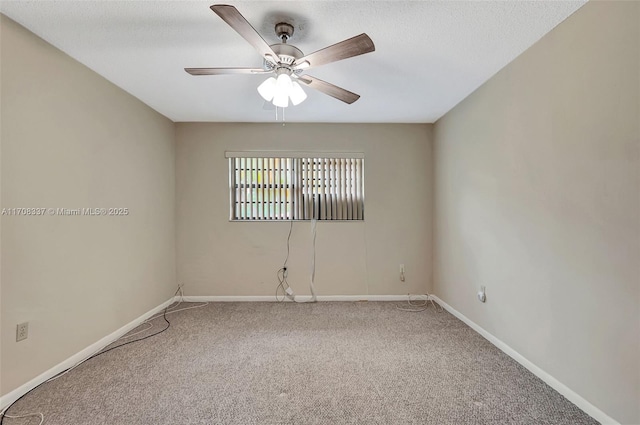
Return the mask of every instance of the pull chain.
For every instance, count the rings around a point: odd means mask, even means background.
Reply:
[[[282,125],[285,126],[285,108],[281,108],[282,110]],[[276,107],[275,110],[275,117],[276,123],[278,120],[278,107]]]

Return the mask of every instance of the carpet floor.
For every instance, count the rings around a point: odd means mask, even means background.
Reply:
[[[204,307],[178,312],[169,316],[171,327],[157,336],[116,349],[82,364],[65,375],[38,388],[16,403],[8,413],[14,415],[29,412],[43,412],[47,425],[280,424],[593,424],[597,422],[455,317],[432,307],[418,313],[399,311],[394,302],[324,302],[316,304],[266,303],[212,303]],[[24,419],[4,419],[4,425],[38,424],[37,417]],[[160,329],[165,323],[160,317],[147,332]]]

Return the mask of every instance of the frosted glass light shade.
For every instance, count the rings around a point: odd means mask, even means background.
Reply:
[[[277,78],[276,82],[274,98],[273,99],[273,103],[275,106],[284,108],[288,106],[288,102],[289,94],[291,90],[292,86],[292,82],[290,76],[286,74],[280,74]]]
[[[306,93],[304,91],[298,82],[293,82],[292,87],[289,94],[291,99],[291,101],[294,106],[299,104],[304,101],[307,97]]]
[[[257,89],[260,95],[267,101],[271,101],[274,97],[276,90],[276,80],[274,77],[270,77],[262,83]]]
[[[273,99],[273,104],[278,107],[285,108],[288,106],[288,100],[289,96],[287,92],[285,91],[277,91]]]
[[[292,81],[289,75],[285,74],[281,74],[277,76],[276,85],[276,91],[279,92],[283,92],[287,94],[288,96],[288,94],[291,89],[292,85]]]

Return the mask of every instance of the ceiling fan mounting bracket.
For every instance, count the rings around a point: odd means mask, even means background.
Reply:
[[[281,39],[283,43],[286,43],[289,38],[291,38],[294,32],[294,27],[290,24],[283,22],[282,22],[275,25],[275,32],[277,36]]]

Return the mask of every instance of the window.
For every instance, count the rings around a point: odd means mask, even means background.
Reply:
[[[230,219],[235,221],[250,220],[364,220],[364,159],[362,154],[340,154],[316,156],[315,157],[280,153],[276,155],[263,153],[255,156],[245,152],[228,152],[230,184]]]

